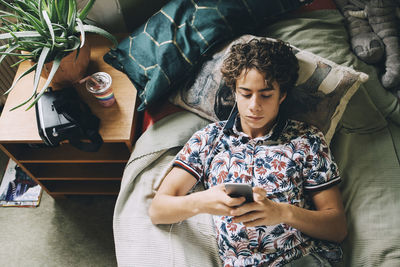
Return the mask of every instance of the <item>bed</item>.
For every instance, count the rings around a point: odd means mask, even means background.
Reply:
[[[332,1],[315,0],[311,5],[282,14],[258,28],[250,34],[281,39],[288,42],[300,51],[306,51],[327,60],[328,64],[338,64],[342,71],[356,70],[355,74],[358,78],[357,86],[349,87],[347,97],[341,96],[341,110],[329,117],[329,123],[326,133],[330,134],[330,146],[343,180],[340,184],[348,223],[348,236],[341,245],[344,252],[343,262],[337,266],[400,266],[400,167],[399,163],[400,147],[400,106],[396,95],[384,89],[379,82],[379,70],[362,62],[350,51],[346,29],[343,23],[343,16],[335,7]],[[147,210],[156,191],[164,176],[170,169],[175,155],[195,131],[207,125],[213,118],[205,106],[208,102],[200,102],[207,97],[203,95],[199,103],[184,101],[179,108],[168,102],[180,103],[175,98],[185,87],[172,82],[168,91],[151,107],[142,107],[145,112],[145,126],[142,134],[137,141],[123,175],[120,192],[115,207],[113,225],[117,261],[119,266],[221,266],[214,236],[212,221],[210,215],[202,214],[176,224],[154,226],[151,222]],[[119,62],[104,58],[111,64],[130,75],[115,53],[108,56]],[[210,69],[193,68],[192,77],[185,77],[190,83],[191,89],[199,72]],[[213,57],[216,53],[208,53],[208,57],[201,62],[214,62],[212,68],[216,67]],[[139,87],[138,78],[130,77],[135,86]],[[130,37],[131,44],[140,38]],[[202,190],[201,184],[194,190]],[[151,68],[144,66],[149,73]]]

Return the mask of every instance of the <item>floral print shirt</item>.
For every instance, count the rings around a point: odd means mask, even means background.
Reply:
[[[208,188],[219,184],[228,182],[245,183],[264,188],[267,192],[267,197],[272,201],[288,203],[307,209],[313,209],[312,201],[307,193],[311,191],[322,190],[338,183],[340,179],[336,165],[333,161],[329,148],[322,133],[316,128],[305,123],[292,120],[287,120],[279,137],[275,141],[271,138],[276,125],[266,136],[250,139],[248,135],[240,131],[240,117],[238,116],[228,132],[224,128],[225,122],[214,123],[195,133],[178,154],[175,160],[174,165],[185,169]],[[341,249],[338,245],[324,241],[313,239],[290,226],[282,223],[277,225],[252,227],[247,227],[240,223],[232,223],[232,216],[213,216],[220,256],[226,266],[281,266],[311,252],[316,252],[330,260],[339,260],[342,255]]]

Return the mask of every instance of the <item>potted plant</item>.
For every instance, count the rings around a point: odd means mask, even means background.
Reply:
[[[29,60],[33,62],[32,67],[17,77],[12,85],[5,94],[9,93],[20,79],[30,73],[35,71],[32,95],[22,103],[12,109],[23,106],[33,99],[27,109],[31,108],[35,104],[45,91],[51,82],[60,65],[61,60],[75,50],[77,59],[80,51],[85,44],[85,34],[88,32],[99,34],[111,40],[116,47],[117,42],[113,35],[98,27],[85,23],[86,16],[94,4],[95,0],[89,0],[87,4],[79,11],[77,7],[77,0],[16,0],[9,3],[4,0],[0,0],[0,4],[4,5],[9,11],[4,11],[0,10],[0,33],[0,39],[7,40],[8,44],[0,46],[0,64],[6,56],[10,55],[17,56],[20,60],[13,65],[17,65],[25,61]],[[45,64],[52,62],[46,83],[41,90],[37,92],[40,77],[44,69]]]

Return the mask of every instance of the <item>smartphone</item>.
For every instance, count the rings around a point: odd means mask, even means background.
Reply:
[[[254,201],[253,196],[253,192],[252,188],[249,184],[239,183],[224,183],[226,191],[229,196],[234,198],[237,197],[245,197],[246,199],[245,203],[253,202]]]

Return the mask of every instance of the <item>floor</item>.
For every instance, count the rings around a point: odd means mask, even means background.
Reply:
[[[39,208],[28,208],[0,207],[0,266],[18,267],[53,266],[61,267],[66,266],[105,266],[109,267],[117,266],[115,256],[112,229],[112,217],[116,197],[110,196],[72,197],[55,201],[44,191]],[[7,158],[0,150],[0,170],[2,174]]]

